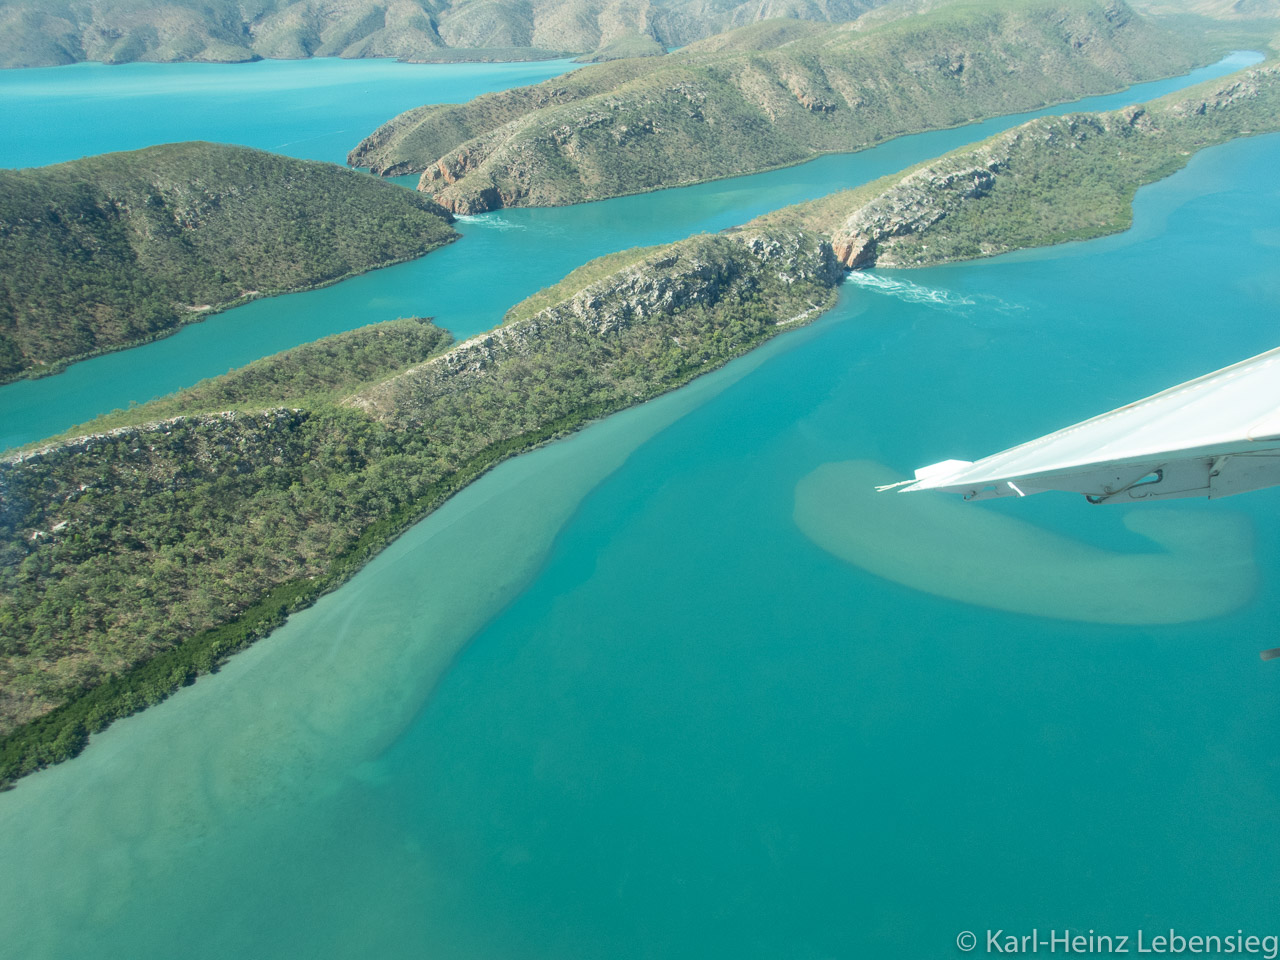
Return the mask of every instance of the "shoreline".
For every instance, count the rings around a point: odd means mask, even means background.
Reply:
[[[258,300],[319,290],[377,270],[417,260],[461,239],[461,234],[455,231],[454,236],[421,252],[385,261],[363,270],[352,271],[337,277],[311,283],[302,287],[263,291],[251,291],[234,300],[219,304],[209,305],[207,309],[191,310],[188,316],[175,315],[178,322],[168,328],[134,340],[98,349],[35,367],[31,367],[7,377],[0,376],[0,388],[19,382],[42,379],[60,374],[74,364],[152,343],[173,336],[185,328],[202,322],[211,317]],[[17,448],[9,448],[0,452],[4,454]]]
[[[354,57],[332,56],[272,57],[255,54],[242,59],[219,60],[194,58],[176,59],[156,59],[146,58],[106,61],[86,58],[62,63],[45,63],[22,65],[0,65],[0,70],[34,70],[90,64],[112,67],[144,63],[161,65],[182,64],[196,64],[222,66],[233,66],[264,62],[291,62],[317,60],[379,60],[412,65],[451,65],[542,62],[557,60],[576,62],[573,58],[590,54],[567,51],[553,51],[540,48],[528,48],[542,55],[505,58],[492,57],[470,58],[410,59],[402,56],[388,55]],[[445,48],[440,49],[474,52],[489,50],[504,50],[508,48]],[[509,48],[516,51],[522,48]]]
[[[447,206],[432,193],[428,195],[455,216],[474,216],[506,209],[552,209],[606,201],[613,199],[730,180],[799,167],[825,157],[854,156],[899,139],[937,132],[960,130],[1004,117],[1021,116],[1085,101],[1090,99],[1117,95],[1141,85],[1188,77],[1193,73],[1223,63],[1236,55],[1253,54],[1263,58],[1238,68],[1245,69],[1265,61],[1267,55],[1258,50],[1232,49],[1218,55],[1217,59],[1197,64],[1188,72],[1135,80],[1126,85],[1066,100],[1042,102],[1010,114],[992,113],[949,125],[897,131],[869,141],[852,150],[819,150],[797,160],[719,176],[660,184],[620,193],[552,203],[501,203],[497,206],[460,213]],[[409,169],[387,174],[374,172],[371,166],[353,166],[348,156],[348,166],[384,179],[421,175],[443,158],[437,158],[419,169]],[[393,167],[400,168],[407,161],[398,161]],[[376,130],[365,136],[366,141],[376,134]],[[419,185],[415,190],[425,194]]]
[[[591,404],[533,430],[487,446],[408,505],[372,523],[319,575],[285,581],[231,620],[201,632],[88,689],[0,737],[0,790],[9,789],[24,775],[77,756],[88,745],[91,734],[102,731],[112,723],[163,701],[182,687],[193,684],[200,675],[213,673],[232,655],[268,635],[292,613],[305,609],[348,581],[385,548],[481,476],[507,460],[578,432],[594,422],[676,391],[742,357],[783,333],[803,328],[835,305],[834,288],[829,302],[770,325],[766,334],[741,345],[721,362],[686,369],[678,379],[653,392],[609,402]],[[463,343],[485,339],[486,333]],[[51,450],[80,438],[70,438]]]

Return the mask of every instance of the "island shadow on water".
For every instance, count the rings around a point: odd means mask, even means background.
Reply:
[[[810,540],[835,556],[870,573],[917,590],[979,606],[1049,618],[1107,624],[1174,624],[1220,617],[1242,606],[1253,596],[1257,581],[1251,522],[1245,516],[1230,513],[1198,514],[1170,508],[1135,508],[1123,517],[1124,526],[1164,549],[1150,552],[1123,553],[1092,546],[953,496],[931,493],[876,492],[876,486],[901,480],[890,468],[870,460],[827,463],[800,479],[795,492],[795,523]]]

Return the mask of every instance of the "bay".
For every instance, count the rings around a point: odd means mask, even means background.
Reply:
[[[1275,639],[1270,610],[1280,594],[1280,491],[1222,502],[1169,504],[1170,523],[1204,524],[1204,562],[1212,564],[1214,530],[1246,524],[1259,586],[1247,604],[1200,624],[1112,626],[1012,613],[910,589],[840,561],[803,535],[797,489],[816,468],[856,459],[882,461],[899,473],[949,456],[978,457],[1279,344],[1277,136],[1209,150],[1171,180],[1140,191],[1132,234],[973,264],[881,274],[883,288],[854,287],[808,341],[778,355],[652,440],[584,500],[534,583],[465,649],[413,725],[383,759],[388,781],[350,794],[376,837],[385,823],[451,882],[406,910],[431,916],[432,942],[454,956],[831,957],[948,955],[960,931],[1115,933],[1272,933],[1278,841],[1257,826],[1280,802],[1280,762],[1262,733],[1280,721],[1279,676],[1256,656]],[[1124,555],[1152,548],[1124,524],[1152,508],[1097,509],[1078,497],[1044,496],[990,505],[950,503]],[[926,547],[950,531],[903,526],[883,546],[934,565]],[[1060,585],[1049,578],[1021,585],[1026,604],[1055,601]],[[952,564],[976,563],[959,527]],[[1134,583],[1135,607],[1151,584]]]

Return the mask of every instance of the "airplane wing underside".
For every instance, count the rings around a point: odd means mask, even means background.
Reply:
[[[967,499],[1020,496],[1052,490],[1082,493],[1094,503],[1126,502],[1193,497],[1218,498],[1280,484],[1280,349],[1276,349],[976,462],[949,460],[918,469],[914,479],[890,486],[901,492],[932,490],[960,493]]]

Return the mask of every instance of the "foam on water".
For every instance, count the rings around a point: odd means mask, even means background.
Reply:
[[[508,230],[528,230],[528,225],[516,223],[496,213],[486,213],[471,215],[456,215],[455,219],[462,223],[503,231]]]
[[[848,273],[846,283],[913,304],[925,304],[956,312],[969,312],[966,308],[979,306],[988,311],[1010,312],[1022,310],[1018,306],[1009,304],[998,298],[987,295],[966,295],[950,290],[925,286],[901,278],[865,270]]]
[[[1124,525],[1164,549],[1149,552],[1121,553],[1071,539],[1001,513],[988,504],[968,503],[951,494],[878,492],[875,487],[902,479],[888,468],[871,460],[827,463],[803,478],[796,487],[795,521],[804,534],[827,551],[864,570],[912,588],[972,604],[1036,616],[1109,624],[1172,624],[1220,617],[1244,605],[1252,597],[1257,580],[1250,523],[1246,517],[1216,511],[1210,516],[1169,508],[1135,507],[1124,518]]]

